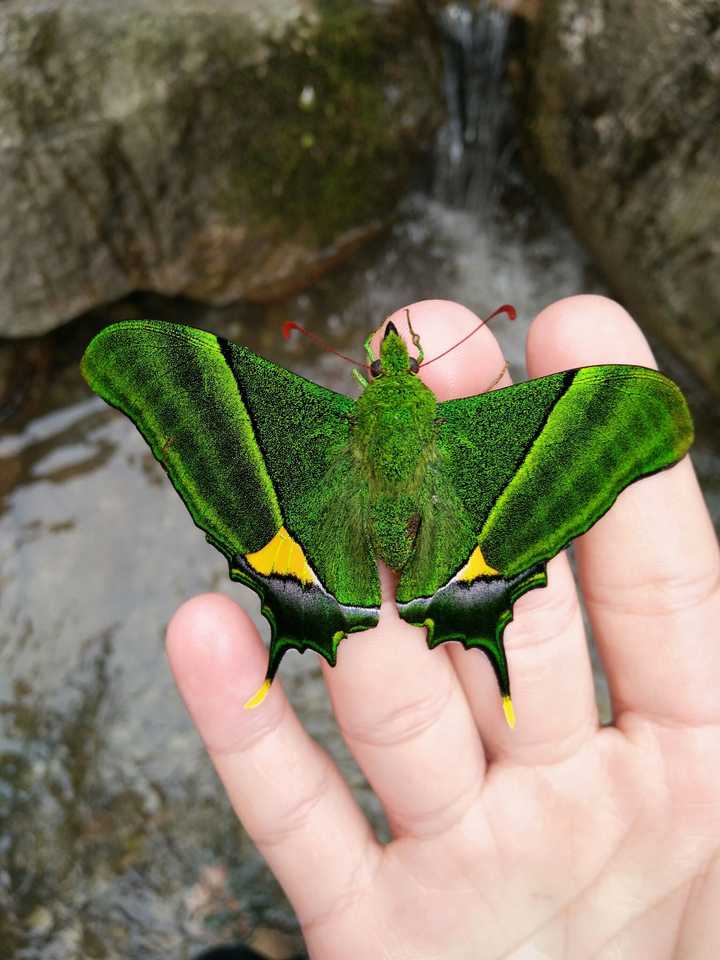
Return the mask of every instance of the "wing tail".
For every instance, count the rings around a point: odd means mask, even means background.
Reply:
[[[547,578],[544,564],[539,564],[511,578],[485,574],[464,578],[461,572],[431,596],[418,598],[398,604],[398,611],[402,619],[416,626],[425,626],[428,631],[427,645],[432,649],[442,643],[453,640],[461,642],[466,650],[478,649],[485,653],[490,661],[497,680],[507,721],[513,727],[514,719],[510,688],[510,678],[504,644],[504,631],[513,618],[513,604],[528,590],[546,586]]]

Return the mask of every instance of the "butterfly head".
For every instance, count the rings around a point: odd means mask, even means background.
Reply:
[[[399,334],[397,329],[391,320],[386,326],[380,348],[380,356],[371,363],[370,372],[373,378],[410,372],[416,374],[419,368],[417,360],[409,356],[406,343]]]

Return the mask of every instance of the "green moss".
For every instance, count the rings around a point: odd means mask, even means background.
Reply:
[[[391,13],[361,1],[316,0],[316,15],[278,21],[273,29],[236,10],[204,12],[199,4],[179,11],[171,4],[158,11],[142,4],[116,7],[101,17],[76,2],[33,16],[17,13],[7,19],[8,45],[20,69],[0,71],[0,98],[13,105],[12,114],[25,137],[87,130],[92,152],[100,140],[102,169],[136,170],[139,184],[130,185],[133,196],[168,197],[180,238],[196,231],[198,220],[245,227],[265,240],[287,232],[311,248],[329,243],[348,229],[386,218],[406,183],[419,147],[421,126],[432,134],[435,103],[417,10],[413,0],[394,6]],[[160,238],[154,245],[178,256],[180,240]]]
[[[260,66],[246,66],[240,73],[232,96],[239,112],[236,139],[237,162],[221,199],[229,215],[256,216],[262,223],[277,216],[288,229],[307,228],[319,242],[327,242],[346,229],[386,215],[396,190],[408,175],[413,156],[398,128],[401,108],[388,94],[404,45],[399,22],[364,6],[322,2],[317,24],[301,18],[286,35],[269,43],[269,59]]]

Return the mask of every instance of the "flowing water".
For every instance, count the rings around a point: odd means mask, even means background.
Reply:
[[[284,319],[302,322],[355,356],[368,330],[399,305],[429,296],[458,300],[482,315],[510,300],[525,321],[496,329],[517,380],[523,376],[523,339],[528,319],[553,299],[581,291],[604,292],[603,285],[570,235],[524,183],[507,151],[475,177],[471,156],[488,115],[468,77],[444,138],[436,196],[420,192],[409,198],[395,226],[344,268],[286,303],[264,308],[240,305],[219,310],[141,295],[87,317],[41,340],[3,349],[6,382],[15,382],[0,443],[0,952],[2,960],[75,957],[184,958],[212,940],[244,940],[258,926],[293,930],[293,916],[274,880],[233,817],[175,690],[163,653],[163,630],[176,605],[197,592],[217,589],[243,603],[267,638],[254,594],[227,580],[225,560],[207,545],[133,426],[87,391],[76,363],[91,334],[110,318],[144,315],[205,325],[333,389],[354,392],[348,366],[302,342],[285,343],[278,333]],[[335,755],[381,836],[386,830],[377,802],[346,753],[333,723],[315,655],[289,655],[283,663],[282,679],[307,728]],[[716,521],[720,518],[720,454],[717,411],[702,387],[658,345],[662,365],[681,383],[693,406],[699,431],[694,457]],[[448,55],[448,89],[459,89],[456,70],[466,28],[478,38],[480,29],[458,9]],[[488,49],[503,50],[506,24],[497,19]],[[493,137],[500,139],[505,109],[496,105]]]

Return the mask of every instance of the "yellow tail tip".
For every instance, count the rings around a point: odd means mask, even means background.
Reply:
[[[503,710],[507,724],[511,729],[515,729],[516,721],[515,714],[511,697],[509,695],[503,696],[502,700]]]
[[[270,689],[271,681],[267,679],[251,698],[247,700],[244,705],[244,708],[250,710],[255,708],[262,703]]]

